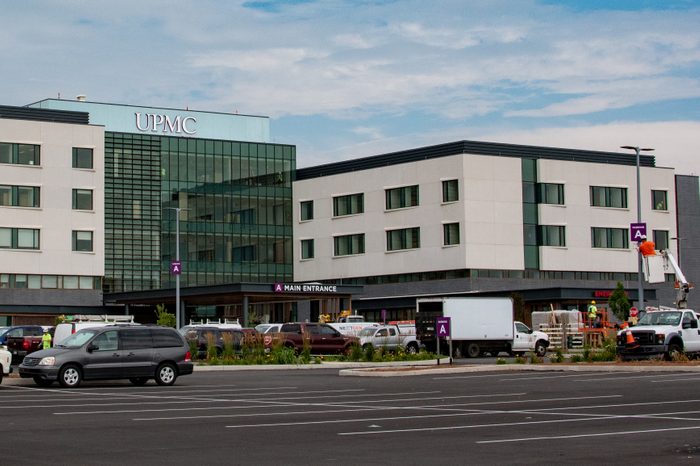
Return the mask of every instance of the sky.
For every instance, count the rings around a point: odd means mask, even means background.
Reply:
[[[46,98],[71,98],[84,93],[90,101],[270,116],[272,142],[296,145],[298,168],[465,139],[470,140],[622,152],[623,145],[655,148],[656,166],[676,167],[676,173],[700,175],[700,0],[502,0],[215,0],[23,1],[0,0],[1,105],[25,105]]]

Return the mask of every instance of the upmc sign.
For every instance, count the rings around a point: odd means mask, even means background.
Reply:
[[[438,337],[449,337],[451,333],[450,330],[451,317],[437,317],[435,325],[436,325],[436,333]]]
[[[144,113],[136,112],[135,115],[137,130],[144,132],[155,132],[177,134],[186,134],[191,135],[196,134],[196,118],[191,116],[183,117],[179,115],[173,117],[164,114]]]
[[[645,240],[647,236],[646,233],[646,223],[631,223],[630,228],[631,240],[634,241],[640,242]]]

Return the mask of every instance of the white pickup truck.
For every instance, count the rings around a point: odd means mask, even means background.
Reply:
[[[617,351],[621,358],[625,359],[663,355],[668,359],[672,359],[677,354],[683,353],[688,354],[700,354],[700,323],[695,312],[688,309],[662,309],[645,313],[635,326],[618,332],[617,339]]]
[[[8,351],[3,348],[5,347],[0,347],[0,384],[4,375],[9,375],[11,370],[11,366],[12,354]]]
[[[362,330],[358,335],[360,339],[360,344],[364,349],[371,345],[373,348],[384,348],[390,350],[395,350],[400,347],[404,348],[408,354],[414,354],[418,352],[420,346],[416,336],[416,332],[415,325],[402,325],[389,324],[385,325],[380,325],[376,327],[368,327]]]

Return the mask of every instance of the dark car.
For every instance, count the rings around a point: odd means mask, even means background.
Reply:
[[[207,326],[186,326],[179,330],[187,342],[196,342],[198,359],[205,359],[210,345],[214,348],[217,356],[221,355],[228,340],[231,342],[232,348],[235,352],[240,352],[244,343],[253,340],[257,334],[254,329],[242,328],[222,328]]]
[[[355,346],[359,346],[359,337],[344,335],[329,325],[321,323],[287,323],[282,325],[280,332],[272,335],[266,334],[271,337],[264,340],[266,349],[276,345],[282,345],[293,349],[298,352],[303,350],[307,345],[313,355],[314,354],[349,353]]]
[[[12,337],[37,336],[42,336],[43,332],[43,327],[39,325],[19,325],[17,326],[11,326],[6,328],[2,331],[0,331],[0,345],[7,345],[7,338]]]
[[[129,379],[134,385],[143,385],[150,379],[154,379],[160,385],[172,385],[178,376],[193,373],[193,366],[187,344],[180,334],[172,328],[155,326],[151,327],[110,325],[110,326],[83,329],[72,335],[50,349],[41,350],[26,356],[19,368],[20,378],[33,378],[36,385],[47,386],[57,380],[62,387],[72,388],[78,386],[82,380]]]

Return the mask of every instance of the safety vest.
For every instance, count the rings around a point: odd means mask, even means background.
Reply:
[[[589,319],[595,319],[597,315],[597,309],[595,305],[589,305],[588,309],[588,313]]]
[[[48,332],[43,334],[42,339],[42,343],[43,349],[47,349],[51,348],[52,337],[51,336]]]

